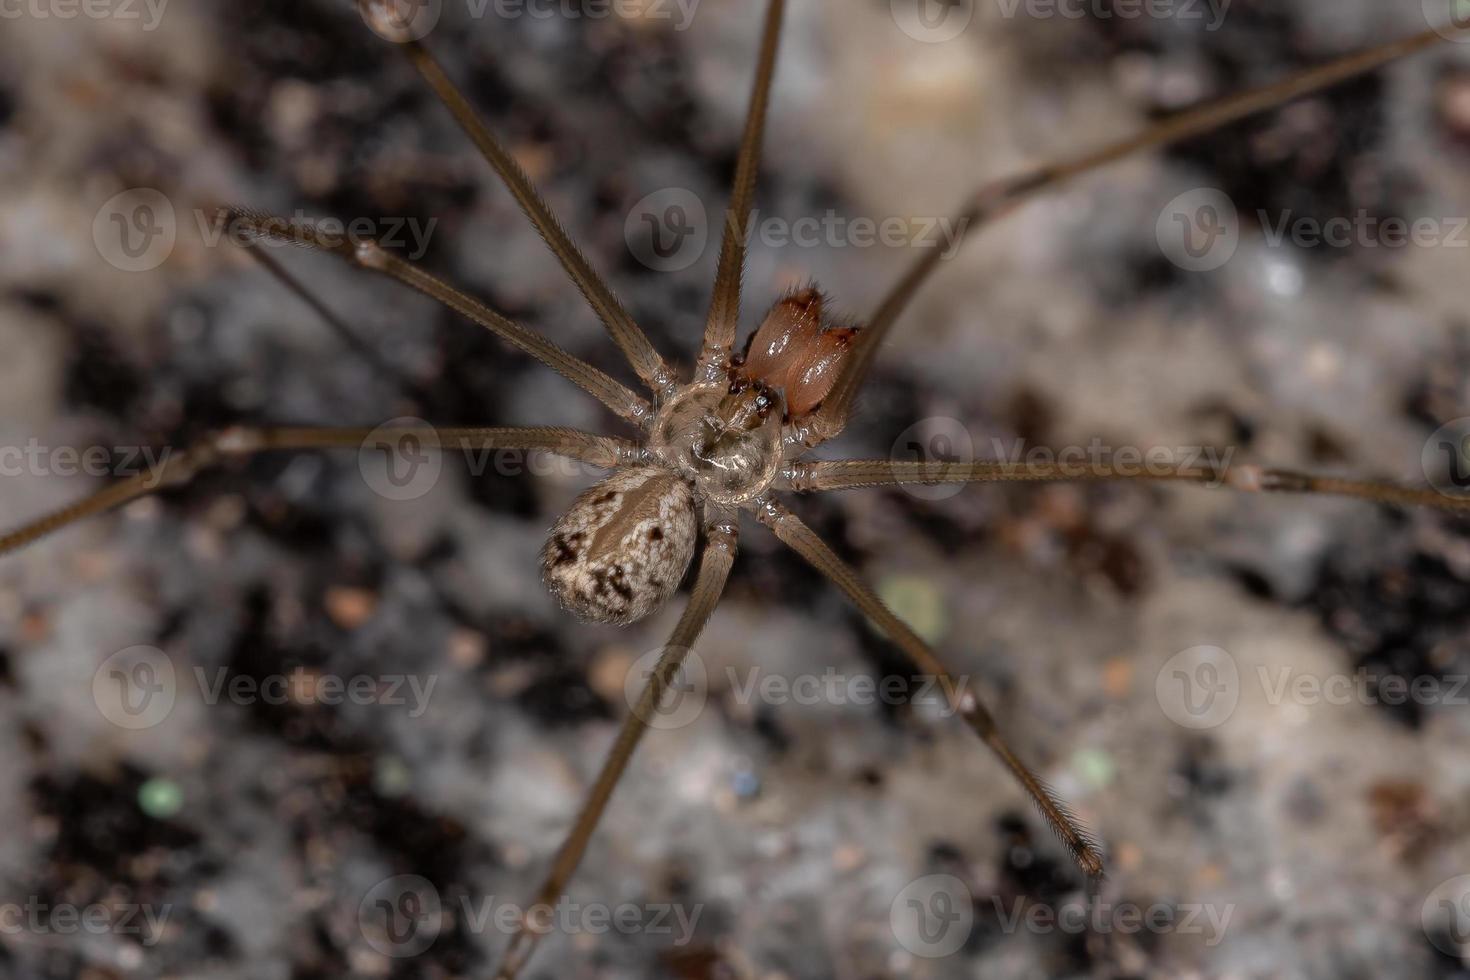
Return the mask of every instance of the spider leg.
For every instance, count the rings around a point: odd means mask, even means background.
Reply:
[[[523,170],[501,144],[422,42],[414,41],[403,44],[411,61],[492,167],[595,312],[636,373],[650,389],[661,396],[669,394],[676,380],[669,368],[602,277],[598,275]]]
[[[1120,468],[1111,463],[1080,463],[1048,462],[1034,463],[910,461],[873,460],[804,461],[788,464],[784,472],[785,488],[800,492],[938,483],[1136,480],[1189,483],[1210,488],[1242,491],[1337,495],[1401,507],[1420,506],[1452,511],[1470,511],[1470,496],[1452,496],[1430,488],[1414,488],[1383,482],[1344,478],[1250,465],[1215,467],[1180,466],[1151,472],[1137,472],[1137,467]]]
[[[727,209],[716,275],[700,358],[700,367],[705,370],[718,366],[731,351],[738,325],[741,287],[746,251],[746,236],[760,160],[768,104],[784,13],[784,0],[770,0],[767,7],[757,68],[739,153],[730,203]]]
[[[706,526],[706,543],[691,596],[633,711],[625,721],[608,756],[532,903],[525,907],[554,906],[578,866],[612,794],[679,669],[721,597],[737,548],[737,530],[733,521],[720,521]],[[545,930],[536,927],[523,915],[495,974],[496,980],[513,980],[525,966]]]
[[[471,450],[498,449],[538,449],[604,467],[613,467],[633,457],[639,451],[633,442],[562,428],[466,428],[390,427],[368,428],[236,427],[213,434],[184,450],[163,453],[158,467],[129,476],[80,501],[0,535],[0,554],[8,553],[74,523],[162,489],[185,485],[204,469],[227,460],[269,451],[363,448],[370,435],[394,445],[399,438],[415,437],[427,448]]]
[[[960,238],[950,246],[925,248],[889,291],[864,329],[826,400],[806,427],[804,443],[810,447],[837,436],[845,426],[850,408],[881,343],[921,287],[938,268],[946,255],[970,234],[1035,197],[1070,180],[1142,151],[1164,147],[1211,131],[1332,86],[1428,48],[1445,39],[1448,29],[1440,28],[1390,42],[1330,61],[1275,83],[1190,108],[1140,132],[1072,158],[1053,161],[984,184],[964,201],[954,222]]]
[[[225,221],[252,237],[283,242],[330,252],[361,268],[385,275],[429,296],[501,337],[513,346],[531,355],[598,399],[617,415],[638,425],[652,415],[647,401],[603,372],[576,357],[535,332],[499,314],[480,301],[446,283],[421,268],[384,250],[375,241],[352,242],[343,237],[324,234],[310,222],[294,221],[243,208],[230,208],[225,211]]]
[[[1087,876],[1093,888],[1105,872],[1101,850],[1094,838],[1082,827],[1066,805],[1012,752],[991,715],[973,694],[957,685],[930,647],[884,604],[877,594],[820,537],[786,507],[770,499],[762,501],[756,515],[781,540],[833,583],[925,673],[935,678],[944,689],[954,710],[1010,771],[1069,850],[1076,863]]]
[[[391,380],[423,404],[431,404],[430,393],[396,366],[388,362],[381,353],[340,316],[317,297],[306,285],[293,275],[264,248],[252,244],[244,250],[254,259],[280,284],[316,313],[342,342],[385,378]]]

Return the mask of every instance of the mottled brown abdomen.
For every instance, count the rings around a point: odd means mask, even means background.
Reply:
[[[692,557],[697,534],[694,494],[687,482],[669,471],[650,467],[620,471],[582,493],[553,527],[540,556],[544,582],[562,606],[582,620],[623,625],[639,620],[663,604],[679,585]]]

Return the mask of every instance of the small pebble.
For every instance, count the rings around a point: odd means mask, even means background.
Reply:
[[[178,814],[183,806],[183,793],[181,787],[173,781],[163,777],[155,777],[143,783],[138,792],[138,803],[142,812],[155,819],[168,819]]]
[[[947,634],[949,623],[943,594],[934,582],[921,576],[900,574],[884,577],[879,584],[879,595],[886,605],[928,643],[938,643]]]

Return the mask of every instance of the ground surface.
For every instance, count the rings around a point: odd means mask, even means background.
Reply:
[[[798,511],[864,571],[985,699],[1014,741],[1105,841],[1112,859],[1101,939],[1050,922],[1079,899],[1079,878],[992,758],[934,705],[875,704],[858,678],[911,673],[839,596],[752,524],[725,601],[699,647],[707,700],[642,747],[531,974],[546,977],[1460,977],[1455,876],[1470,873],[1470,690],[1470,527],[1430,514],[1396,514],[1345,501],[1265,498],[1135,486],[853,492],[800,502]],[[540,588],[534,560],[545,530],[589,476],[447,462],[422,495],[399,501],[352,453],[256,460],[77,528],[0,564],[0,975],[19,977],[480,977],[505,943],[501,912],[526,899],[625,713],[624,678],[673,626],[675,607],[625,631],[570,623]],[[509,199],[402,58],[345,4],[326,0],[99,6],[90,18],[55,0],[10,8],[0,38],[0,442],[32,451],[7,457],[0,522],[14,524],[99,486],[67,452],[165,446],[232,421],[373,425],[401,415],[462,424],[560,423],[614,432],[615,420],[546,370],[408,292],[304,253],[274,253],[349,319],[384,368],[339,337],[196,215],[223,201],[369,221],[439,272],[621,377],[616,351]],[[1450,45],[1272,116],[1082,181],[995,226],[951,259],[896,332],[852,431],[830,455],[911,455],[910,443],[992,457],[1040,446],[1214,452],[1422,482],[1425,443],[1440,424],[1469,415],[1470,45]],[[1120,5],[961,4],[926,21],[901,0],[792,0],[747,279],[747,321],[787,287],[813,277],[856,319],[871,310],[905,262],[853,219],[940,218],[979,180],[1131,130],[1156,114],[1425,26],[1413,0],[1178,5],[1171,17],[1123,18]],[[445,3],[430,40],[663,350],[688,360],[702,320],[716,247],[653,248],[724,202],[759,28],[754,3],[643,4],[644,16],[593,17],[594,6]],[[1172,200],[1198,218],[1202,189],[1223,191],[1238,214],[1239,249],[1195,272],[1170,240]],[[119,216],[141,237],[168,215],[106,203],[127,188],[153,188],[173,211],[173,249],[121,249]],[[1282,221],[1352,221],[1348,242],[1272,241]],[[1419,243],[1388,248],[1365,220],[1429,219]],[[1405,704],[1357,673],[1420,681]]]

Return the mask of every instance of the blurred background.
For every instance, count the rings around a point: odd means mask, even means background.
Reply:
[[[846,491],[794,505],[930,641],[1109,850],[1111,872],[1092,936],[1079,929],[1080,876],[999,765],[840,595],[753,523],[678,710],[644,741],[528,975],[559,978],[1463,977],[1470,940],[1470,603],[1470,525],[1432,512],[1395,513],[1357,502],[1126,485]],[[548,526],[593,476],[537,460],[446,460],[406,487],[352,452],[258,457],[89,522],[0,562],[0,977],[23,978],[485,977],[574,814],[682,600],[627,630],[573,623],[540,587],[536,556]],[[0,524],[26,521],[211,430],[234,422],[370,426],[405,416],[452,424],[559,424],[622,433],[620,422],[551,372],[408,290],[299,249],[270,251],[352,327],[343,338],[210,223],[222,201],[358,226],[618,377],[633,376],[511,199],[402,56],[345,0],[0,0]],[[1198,454],[1453,486],[1453,454],[1470,411],[1470,45],[1449,41],[1409,61],[1184,146],[1120,164],[1029,205],[954,253],[894,332],[849,432],[823,456],[1013,455],[1041,447]],[[815,279],[838,313],[860,323],[920,245],[937,242],[966,190],[1023,165],[1089,148],[1171,111],[1448,19],[1448,0],[1176,0],[1141,8],[1109,0],[791,0],[779,62],[743,306],[747,329],[784,289]],[[426,38],[666,356],[687,366],[697,346],[756,51],[761,6],[747,0],[443,0],[424,7]],[[1383,234],[1388,221],[1418,222],[1412,242]],[[875,695],[869,677],[917,699]]]

